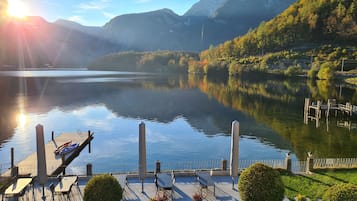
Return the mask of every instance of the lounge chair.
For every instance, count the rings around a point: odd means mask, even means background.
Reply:
[[[71,187],[72,189],[73,184],[77,183],[78,179],[78,176],[65,176],[63,177],[58,177],[59,182],[57,184],[54,188],[54,193],[57,194],[65,194],[69,196],[69,195],[71,191]]]
[[[213,194],[215,197],[215,184],[212,178],[208,172],[196,172],[196,176],[197,180],[199,183],[201,187],[201,192],[202,194],[202,189],[207,189],[207,191],[209,186],[213,186]]]
[[[2,197],[2,201],[4,197],[17,197],[17,198],[24,195],[26,191],[26,188],[33,182],[33,178],[17,178],[5,191],[3,196]]]
[[[171,191],[170,197],[172,198],[173,196],[174,185],[173,184],[175,180],[174,175],[173,173],[169,174],[170,173],[156,173],[155,176],[155,183],[157,190],[157,194],[161,189],[165,195],[165,191]]]

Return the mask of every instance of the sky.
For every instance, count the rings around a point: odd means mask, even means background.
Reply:
[[[27,8],[28,15],[35,16],[41,16],[51,23],[59,19],[64,19],[74,21],[87,26],[102,26],[111,19],[116,16],[124,14],[146,12],[166,8],[173,10],[176,14],[182,15],[195,3],[200,0],[17,0],[23,2]],[[14,0],[7,0],[10,1]]]

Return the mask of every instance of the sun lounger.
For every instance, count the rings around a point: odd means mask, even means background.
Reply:
[[[55,186],[54,191],[55,194],[66,194],[68,195],[71,191],[72,186],[77,182],[78,178],[78,176],[65,176],[61,178],[60,179],[57,185]]]
[[[16,179],[14,183],[13,183],[5,190],[3,198],[6,197],[19,197],[25,194],[26,190],[27,187],[32,183],[33,179],[34,178],[20,178]]]
[[[213,194],[215,197],[215,184],[212,178],[208,172],[196,172],[196,177],[201,187],[201,190],[202,192],[202,188],[208,189],[209,186],[213,186]]]
[[[173,190],[174,184],[173,186],[174,180],[174,176],[172,172],[172,174],[166,173],[156,173],[155,176],[155,184],[157,188],[157,191],[163,190],[164,192],[168,190],[169,191],[171,191],[171,199],[173,195]]]

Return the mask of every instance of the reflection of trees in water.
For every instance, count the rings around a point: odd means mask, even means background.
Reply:
[[[346,102],[350,102],[353,104],[357,104],[357,91],[356,87],[350,87],[344,84],[338,83],[340,84],[336,84],[332,81],[322,80],[307,80],[307,85],[310,91],[312,99],[315,100],[321,100],[327,102],[327,100],[332,98],[337,100],[337,102],[341,102],[342,103]]]
[[[203,92],[216,99],[221,103],[234,109],[241,111],[253,117],[258,121],[273,129],[291,143],[296,154],[300,159],[304,159],[308,151],[314,152],[317,156],[326,157],[357,157],[357,154],[354,149],[357,139],[356,131],[350,131],[346,129],[337,127],[335,124],[329,128],[329,132],[323,128],[318,129],[311,125],[303,125],[303,105],[305,97],[321,98],[326,99],[332,97],[336,97],[339,93],[333,83],[328,83],[320,81],[316,84],[308,82],[307,86],[302,80],[279,80],[275,79],[259,80],[239,79],[231,78],[227,81],[212,81],[206,77],[202,78],[193,76],[189,78],[189,85],[198,87]],[[339,99],[341,101],[350,100],[354,97],[356,92],[350,89],[346,88]]]
[[[16,121],[16,117],[18,109],[16,101],[16,97],[12,90],[11,90],[13,86],[7,79],[1,78],[0,81],[0,91],[1,89],[0,103],[0,147],[3,141],[10,138],[11,137],[13,133],[17,123]]]
[[[353,148],[357,141],[356,131],[330,126],[329,132],[322,128],[318,129],[311,125],[303,125],[303,106],[305,97],[322,97],[322,88],[313,83],[306,85],[304,81],[299,80],[257,79],[236,79],[232,78],[228,80],[216,78],[214,80],[206,77],[192,76],[187,77],[177,77],[146,79],[133,82],[110,82],[88,83],[58,82],[66,80],[58,79],[25,79],[27,84],[27,91],[26,102],[31,112],[44,113],[55,107],[68,111],[95,104],[102,104],[118,116],[153,120],[159,122],[170,122],[179,116],[185,118],[190,125],[198,130],[202,131],[207,135],[230,134],[230,121],[237,119],[242,123],[242,133],[257,135],[257,139],[268,141],[276,147],[282,149],[287,149],[290,143],[298,157],[304,159],[306,151],[312,151],[323,157],[357,157]],[[15,116],[18,108],[15,101],[18,95],[19,81],[14,78],[0,80],[0,88],[3,94],[0,98],[0,110],[2,114],[0,118],[0,142],[11,137],[16,126]],[[341,100],[356,100],[356,89],[344,88]],[[329,95],[338,94],[338,87],[329,87],[326,91]],[[258,127],[259,123],[265,124],[264,128]],[[257,120],[258,124],[253,119]]]

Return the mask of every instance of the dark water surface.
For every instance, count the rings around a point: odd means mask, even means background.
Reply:
[[[303,79],[293,80],[282,80],[257,76],[257,78],[213,79],[198,77],[162,77],[148,74],[114,73],[78,71],[49,72],[43,71],[23,74],[19,73],[0,72],[0,89],[1,93],[0,104],[0,169],[6,167],[10,161],[10,148],[15,147],[15,160],[19,161],[35,151],[35,125],[44,124],[47,142],[52,130],[56,133],[92,130],[95,138],[92,144],[92,153],[88,154],[85,150],[68,168],[67,172],[84,173],[86,163],[92,163],[95,172],[116,172],[137,170],[138,156],[138,126],[140,122],[146,122],[148,169],[153,169],[156,160],[160,160],[165,168],[178,162],[229,159],[230,139],[230,129],[232,120],[238,120],[241,126],[240,159],[283,159],[286,152],[291,151],[296,159],[305,159],[306,152],[311,151],[318,157],[357,157],[356,147],[357,137],[356,121],[342,118],[322,119],[318,129],[312,121],[306,126],[303,122],[304,97],[325,100],[335,97],[340,103],[349,101],[357,105],[357,91],[355,87],[324,82],[310,82]]]

